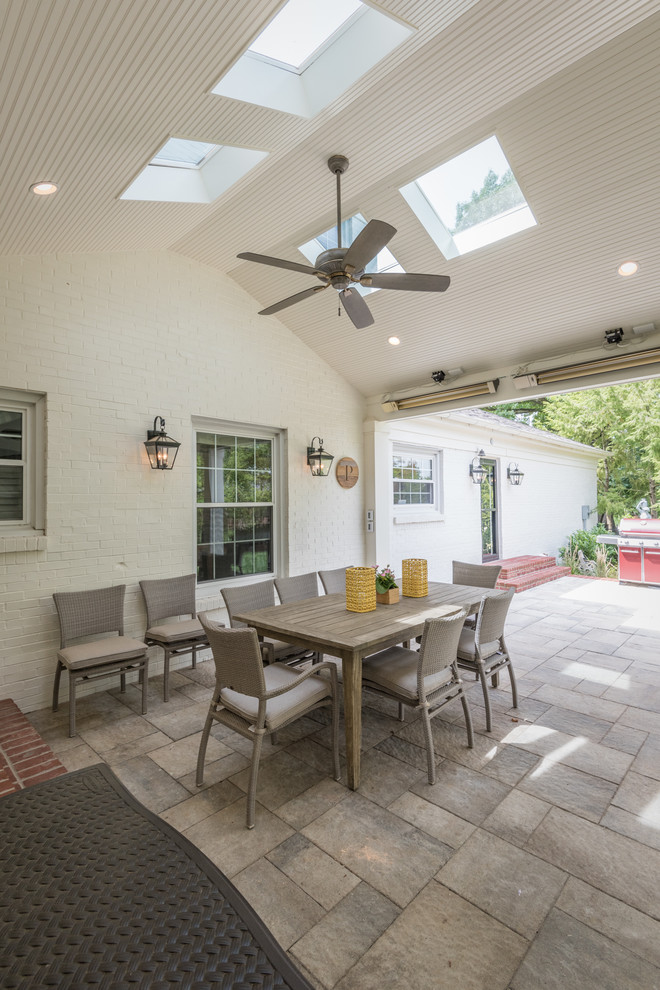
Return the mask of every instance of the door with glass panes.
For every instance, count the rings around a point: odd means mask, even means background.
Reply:
[[[497,473],[496,462],[482,458],[481,463],[486,470],[486,475],[481,485],[481,526],[482,548],[482,562],[491,561],[499,558],[498,520],[497,490]]]

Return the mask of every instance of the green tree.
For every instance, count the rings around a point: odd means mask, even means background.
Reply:
[[[654,380],[594,389],[549,397],[536,418],[535,425],[574,440],[599,447],[608,453],[598,465],[598,514],[611,530],[622,516],[634,514],[636,504],[643,496],[649,500],[653,516],[657,516],[660,475],[660,381]]]
[[[499,179],[494,170],[490,169],[480,190],[472,192],[470,199],[456,204],[456,217],[454,227],[449,231],[452,235],[499,215],[517,206],[524,204],[524,197],[510,168]]]

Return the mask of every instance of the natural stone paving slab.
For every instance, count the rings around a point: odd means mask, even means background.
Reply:
[[[399,817],[363,798],[357,793],[353,793],[301,831],[305,836],[352,871],[401,907],[405,906],[449,857],[452,849],[404,822]]]
[[[413,793],[479,826],[487,816],[491,813],[510,791],[510,787],[500,782],[468,768],[460,766],[446,760],[438,769],[434,786],[426,784],[416,785],[411,789]]]
[[[542,762],[537,769],[522,780],[518,786],[523,791],[594,822],[598,822],[606,810],[616,790],[616,784],[558,763]]]
[[[654,734],[649,736],[640,749],[632,764],[632,769],[637,772],[660,781],[660,737]]]
[[[198,787],[196,780],[196,769],[179,778],[179,782],[192,794],[198,793],[201,789],[210,787],[232,776],[249,765],[249,760],[241,754],[232,750],[230,754],[210,763],[206,763],[204,767],[204,780],[202,785]]]
[[[621,781],[630,767],[633,760],[632,756],[590,741],[583,737],[570,735],[538,724],[514,727],[507,739],[507,743],[544,757],[546,766],[553,762],[558,762],[617,784]]]
[[[492,758],[481,767],[481,772],[508,785],[514,786],[529,772],[538,764],[539,760],[538,756],[511,745],[506,745],[498,748]]]
[[[525,848],[595,887],[656,918],[660,918],[660,853],[630,839],[562,810],[553,808],[548,813],[530,838]]]
[[[187,736],[158,749],[150,750],[150,757],[172,777],[178,778],[193,771],[196,767],[202,733],[200,732]],[[222,742],[210,736],[208,741],[207,752],[207,758],[211,762],[232,754],[233,750]]]
[[[561,892],[556,906],[593,929],[600,932],[654,965],[660,968],[660,922],[654,920],[639,911],[579,880],[571,877]]]
[[[599,698],[585,696],[566,689],[551,685],[539,687],[534,693],[534,698],[564,708],[613,722],[617,720],[623,712],[625,706],[615,702],[603,700]]]
[[[257,800],[271,811],[275,810],[323,779],[322,774],[308,765],[293,757],[287,752],[279,752],[270,759],[266,765],[260,767],[257,785]],[[231,778],[231,782],[247,793],[248,788],[250,769],[246,768]],[[331,776],[330,767],[327,774]]]
[[[627,706],[621,715],[618,720],[618,724],[635,728],[648,733],[652,733],[660,736],[660,713],[646,711],[632,706]]]
[[[325,912],[319,904],[266,859],[260,859],[235,876],[232,881],[260,916],[282,947],[287,949],[322,918]]]
[[[295,828],[301,829],[315,819],[319,817],[336,804],[345,799],[348,795],[347,789],[342,783],[329,778],[325,778],[277,808],[277,815]]]
[[[206,818],[242,798],[242,792],[228,781],[223,781],[199,792],[186,800],[163,812],[160,817],[178,830],[182,832]]]
[[[612,728],[612,723],[603,719],[598,719],[589,715],[554,706],[538,718],[537,723],[574,735],[584,736],[596,742],[601,741],[606,733]]]
[[[295,960],[316,974],[324,987],[334,987],[338,980],[348,972],[376,940],[391,924],[399,914],[399,909],[388,899],[362,882],[291,948],[291,953]]]
[[[393,990],[401,988],[420,988],[445,987],[460,990],[506,990],[513,974],[528,947],[527,941],[461,897],[435,881],[431,881],[360,960],[336,986],[336,990]]]
[[[605,745],[611,748],[615,748],[632,755],[636,755],[647,737],[647,734],[641,730],[629,727],[619,722],[612,726],[608,732],[601,741]]]
[[[453,848],[459,848],[474,830],[476,826],[414,794],[406,793],[399,798],[389,806],[389,810],[413,825],[449,846]]]
[[[267,854],[266,858],[323,907],[326,911],[330,909],[360,883],[360,879],[329,856],[303,835],[295,834]]]
[[[364,754],[361,762],[360,795],[386,808],[394,800],[406,791],[414,784],[427,778],[426,768],[422,771],[404,762],[377,750],[373,749]]]
[[[518,846],[524,846],[531,835],[551,808],[550,804],[531,795],[514,790],[501,802],[492,814],[487,817],[483,823],[483,828]]]
[[[563,871],[487,832],[477,829],[437,874],[436,879],[526,938],[532,938],[555,901],[567,878]]]
[[[601,824],[614,831],[630,837],[655,849],[660,850],[660,831],[657,824],[652,824],[641,819],[636,815],[617,807],[610,807],[601,820]]]
[[[152,811],[157,814],[179,803],[188,797],[188,791],[177,782],[167,773],[153,762],[148,756],[141,756],[113,768],[113,771],[136,798]]]
[[[602,618],[599,618],[599,628],[592,629],[586,634],[572,644],[577,649],[604,654],[613,654],[620,650],[627,643],[630,638],[629,634],[610,629],[603,628]],[[619,656],[624,655],[619,652]]]
[[[246,829],[246,800],[241,799],[187,829],[184,834],[230,878],[263,856],[290,836],[293,830],[280,819],[258,804],[256,808],[255,828],[251,830]]]
[[[654,990],[660,986],[658,969],[619,945],[559,910],[555,909],[550,914],[511,983],[511,990],[623,990]]]

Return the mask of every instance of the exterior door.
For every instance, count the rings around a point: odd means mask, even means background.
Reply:
[[[481,458],[481,464],[486,470],[486,476],[481,486],[481,522],[482,544],[482,558],[484,562],[499,558],[497,504],[497,479],[496,462]]]

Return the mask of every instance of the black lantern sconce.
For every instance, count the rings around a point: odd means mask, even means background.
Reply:
[[[524,472],[520,471],[518,464],[513,464],[513,462],[507,466],[507,477],[510,483],[515,486],[520,486],[524,477]]]
[[[474,484],[481,485],[485,479],[487,474],[487,468],[481,463],[481,458],[485,456],[484,450],[480,449],[475,457],[471,461],[469,472]]]
[[[310,446],[307,447],[307,463],[313,476],[328,476],[334,456],[330,454],[323,449],[323,440],[317,436],[312,439]],[[319,440],[319,447],[315,449],[314,444],[315,440]]]
[[[155,416],[153,430],[148,430],[148,438],[144,444],[147,451],[150,463],[152,469],[169,470],[173,468],[180,444],[165,433],[165,421],[161,416]],[[160,428],[156,425],[159,420]]]

